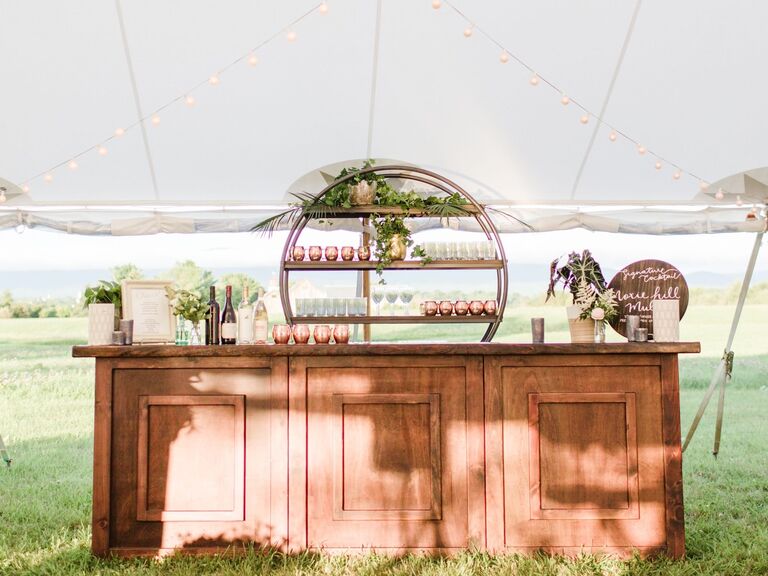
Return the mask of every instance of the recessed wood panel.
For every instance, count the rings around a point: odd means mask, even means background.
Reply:
[[[334,448],[334,518],[366,520],[389,519],[440,519],[440,433],[439,396],[435,394],[360,394],[356,395],[335,395],[333,401],[335,421]]]
[[[243,520],[243,503],[245,490],[243,474],[244,458],[244,400],[242,396],[187,395],[183,396],[139,396],[139,423],[137,501],[137,520],[144,521],[155,520],[170,521],[189,520]]]
[[[603,393],[581,394],[558,393],[552,394],[529,394],[529,401],[531,518],[588,519],[611,518],[636,518],[638,514],[638,498],[636,427],[634,394],[616,393]]]

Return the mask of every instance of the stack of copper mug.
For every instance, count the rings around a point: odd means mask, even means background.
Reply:
[[[370,260],[371,254],[370,247],[366,245],[359,246],[358,248],[351,246],[342,246],[340,251],[337,246],[329,246],[323,247],[316,245],[310,246],[307,250],[303,246],[295,245],[291,247],[290,256],[294,261],[304,261],[307,255],[310,261],[320,261],[324,258],[327,261],[337,261],[340,255],[342,261],[353,261],[357,255],[358,261],[366,261]]]
[[[312,334],[315,344],[327,344],[331,342],[331,337],[333,337],[333,342],[337,344],[347,344],[350,338],[348,325],[339,324],[332,327],[328,325],[318,325],[314,326],[314,330],[310,331],[310,327],[305,324],[297,324],[292,327],[286,324],[277,324],[273,326],[272,334],[275,344],[289,344],[292,336],[295,344],[308,344]]]
[[[485,314],[491,316],[496,314],[497,308],[497,304],[495,300],[488,300],[484,301],[478,300],[473,300],[469,302],[462,300],[458,300],[454,302],[447,300],[440,301],[439,304],[437,301],[427,300],[422,303],[423,310],[423,314],[427,316],[450,316],[454,315],[459,316],[466,316],[468,315],[477,316]]]

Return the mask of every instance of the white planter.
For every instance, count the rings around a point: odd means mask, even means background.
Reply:
[[[591,319],[587,319],[583,320],[579,318],[581,310],[578,306],[568,306],[566,310],[567,314],[571,339],[571,343],[589,343],[594,342],[594,331],[595,321]]]
[[[88,345],[108,345],[112,343],[112,332],[114,331],[115,317],[115,305],[111,303],[102,303],[98,304],[89,304],[88,309]]]

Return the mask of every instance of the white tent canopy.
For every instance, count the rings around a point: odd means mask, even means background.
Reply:
[[[0,207],[0,228],[26,225],[84,234],[141,234],[163,232],[243,231],[287,201],[292,183],[306,173],[346,159],[394,157],[438,172],[456,181],[480,201],[501,207],[542,231],[582,227],[596,230],[654,233],[759,231],[764,223],[743,220],[750,204],[766,202],[767,170],[750,171],[748,184],[740,173],[765,164],[768,78],[761,72],[768,49],[768,4],[683,1],[504,2],[497,0],[453,0],[434,10],[431,0],[328,0],[325,15],[316,0],[279,2],[177,0],[161,3],[143,0],[61,2],[34,0],[1,4],[0,75],[0,168],[7,199]],[[499,223],[502,230],[521,231],[511,220]],[[715,191],[722,186],[726,196],[716,201]],[[502,48],[511,57],[501,63]],[[735,208],[736,197],[748,205]],[[700,182],[711,184],[702,195]]]

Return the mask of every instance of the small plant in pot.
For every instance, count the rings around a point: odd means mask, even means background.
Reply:
[[[116,328],[120,319],[121,307],[121,287],[119,283],[101,280],[98,285],[86,287],[84,294],[84,305],[88,307],[89,328],[88,333],[88,345],[104,345],[112,343],[112,333]]]
[[[618,312],[614,291],[608,288],[600,267],[588,249],[581,253],[573,252],[566,257],[564,263],[562,257],[555,259],[550,266],[550,278],[546,300],[555,296],[555,290],[558,284],[571,293],[573,304],[567,308],[567,312],[572,342],[603,342],[605,338],[605,322],[614,318]]]

